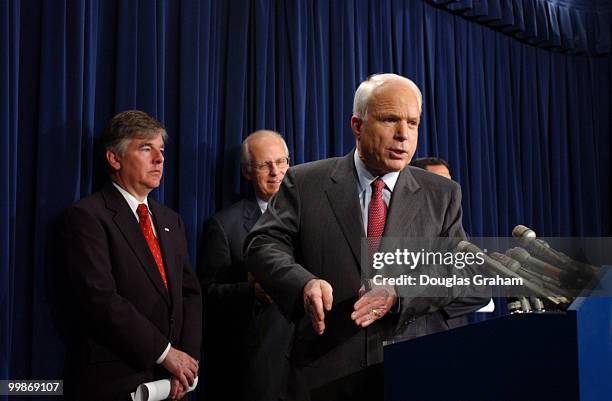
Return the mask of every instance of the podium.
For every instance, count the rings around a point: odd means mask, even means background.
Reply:
[[[612,298],[577,298],[566,312],[548,312],[510,315],[411,340],[386,345],[384,350],[385,390],[385,401],[428,400],[453,401],[549,400],[594,401],[612,400]]]

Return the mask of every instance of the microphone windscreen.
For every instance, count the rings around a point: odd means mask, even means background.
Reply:
[[[516,238],[536,238],[536,234],[534,231],[527,227],[523,225],[518,225],[513,228],[512,232],[512,236]]]

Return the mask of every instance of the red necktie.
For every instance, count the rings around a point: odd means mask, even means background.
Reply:
[[[139,224],[147,242],[165,286],[168,288],[166,276],[161,253],[158,241],[154,234],[149,216],[148,209],[146,205],[143,203],[138,205],[137,209],[137,213],[139,217]]]
[[[385,184],[383,180],[378,177],[372,184],[372,196],[369,204],[367,233],[368,241],[368,255],[371,262],[373,253],[378,251],[384,230],[387,212],[387,206],[383,200],[382,193]]]

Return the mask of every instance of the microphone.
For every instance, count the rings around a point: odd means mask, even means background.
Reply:
[[[507,298],[507,307],[510,314],[524,313],[523,312],[521,308],[521,303],[518,297],[512,297],[511,298]]]
[[[488,270],[508,277],[522,279],[523,283],[523,286],[532,292],[548,299],[557,304],[560,302],[557,300],[553,300],[556,296],[545,289],[535,284],[507,268],[497,261],[487,255],[479,248],[475,245],[467,241],[461,240],[454,250],[457,252],[468,252],[473,254],[480,253],[484,261],[484,265]]]
[[[522,245],[528,249],[532,255],[539,259],[547,262],[559,268],[586,275],[596,273],[598,269],[596,267],[576,261],[561,252],[554,250],[546,241],[536,238],[536,233],[531,229],[523,225],[516,225],[512,231],[512,236],[520,240]]]
[[[525,297],[520,297],[521,309],[522,309],[524,313],[530,313],[532,309],[528,299]]]
[[[539,298],[535,297],[531,297],[531,300],[534,306],[534,311],[538,313],[542,313],[545,312],[545,308],[543,303]]]
[[[564,297],[569,295],[565,291],[560,288],[558,280],[553,279],[547,276],[538,274],[526,269],[516,260],[510,256],[495,252],[494,252],[489,256],[516,273],[525,279],[530,281],[556,295],[560,302],[569,302]],[[558,303],[558,302],[552,301]]]
[[[524,269],[539,276],[547,277],[554,280],[554,285],[571,290],[581,289],[585,287],[588,282],[582,275],[578,274],[574,271],[571,272],[563,271],[557,267],[551,265],[531,256],[524,248],[516,247],[506,251],[506,255],[520,262]]]
[[[512,232],[512,236],[519,239],[522,238],[534,239],[537,236],[535,232],[531,229],[523,225],[518,225],[513,228]],[[544,242],[544,241],[541,242],[545,243],[547,247],[549,245]]]
[[[523,297],[516,297],[508,298],[508,302],[507,307],[510,314],[532,313],[531,305],[526,297],[522,296]],[[531,297],[533,299],[539,299]]]
[[[551,248],[547,242],[536,238],[536,233],[531,229],[523,225],[516,225],[512,231],[512,236],[520,240],[522,245],[526,247],[530,252],[538,258],[546,261],[556,266],[565,265],[567,261],[561,255]]]
[[[491,258],[497,261],[512,271],[515,272],[520,271],[518,270],[523,268],[522,267],[520,263],[514,259],[509,256],[496,252],[492,252],[490,255]]]
[[[561,270],[555,266],[551,265],[531,256],[529,252],[524,249],[520,247],[516,247],[507,250],[506,253],[507,256],[519,262],[522,266],[526,266],[530,267],[536,272],[542,275],[546,275],[555,279],[555,280],[559,280],[561,275]]]

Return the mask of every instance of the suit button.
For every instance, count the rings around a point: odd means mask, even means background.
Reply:
[[[175,322],[174,318],[171,318],[170,320],[170,324],[173,325]]]
[[[365,360],[362,360],[360,363],[360,367],[364,369],[367,367],[367,364]]]

